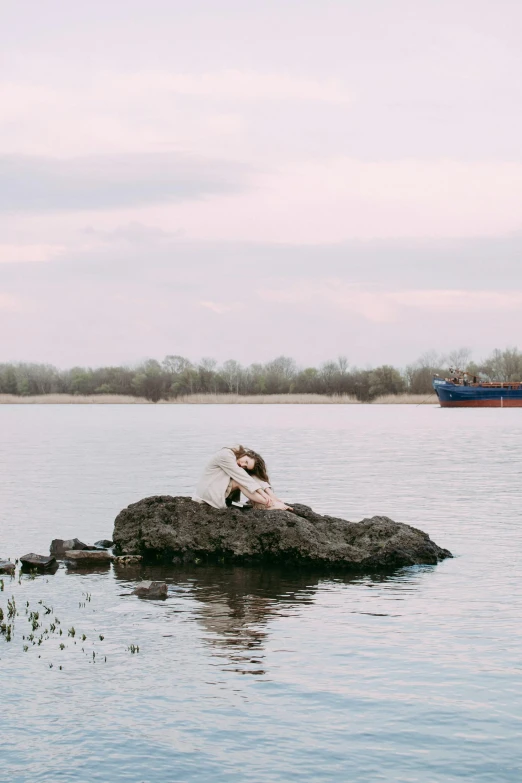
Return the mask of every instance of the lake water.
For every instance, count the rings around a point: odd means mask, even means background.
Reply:
[[[197,783],[324,781],[423,783],[462,781],[501,783],[522,780],[522,409],[442,410],[433,406],[0,406],[0,555],[15,558],[29,551],[47,553],[51,538],[78,537],[89,542],[111,536],[114,517],[126,505],[153,494],[190,494],[204,461],[220,446],[240,441],[263,453],[278,494],[352,521],[379,513],[420,527],[456,556],[435,567],[403,569],[392,576],[332,577],[313,573],[241,568],[106,569],[84,575],[62,566],[54,575],[5,579],[0,608],[14,595],[19,613],[11,643],[0,635],[0,779],[14,783]],[[165,602],[147,602],[125,595],[142,576],[166,578],[170,596]],[[25,609],[40,613],[33,641]]]

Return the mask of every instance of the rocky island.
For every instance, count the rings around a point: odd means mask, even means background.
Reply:
[[[434,564],[453,555],[434,543],[426,533],[409,525],[398,523],[384,516],[375,516],[356,523],[333,517],[318,514],[306,505],[294,504],[292,511],[229,508],[217,509],[205,504],[198,504],[187,497],[153,496],[132,504],[120,512],[115,521],[113,536],[116,554],[141,555],[148,562],[183,563],[281,564],[301,566],[323,566],[359,571],[381,570],[421,564]]]

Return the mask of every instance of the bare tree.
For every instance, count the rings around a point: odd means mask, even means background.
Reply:
[[[492,353],[478,368],[479,372],[483,373],[490,381],[498,381],[505,382],[522,380],[522,354],[516,347],[503,350],[495,349]]]
[[[340,375],[343,376],[348,372],[348,369],[349,365],[347,357],[343,355],[344,356],[339,356],[337,362],[339,370]]]
[[[192,363],[187,358],[177,355],[168,355],[163,359],[162,366],[164,371],[173,375],[178,375],[193,367]]]
[[[227,360],[223,365],[220,372],[228,386],[229,392],[239,394],[239,390],[241,377],[242,367],[236,360]]]
[[[466,370],[472,358],[472,353],[470,349],[465,347],[451,351],[447,356],[446,361],[449,367],[453,368],[457,368],[461,370]]]

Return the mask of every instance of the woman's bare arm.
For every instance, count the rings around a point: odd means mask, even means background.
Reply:
[[[258,489],[253,492],[247,489],[236,481],[233,481],[232,489],[238,489],[253,503],[262,505],[268,508],[271,508],[273,502],[271,498],[264,489]]]

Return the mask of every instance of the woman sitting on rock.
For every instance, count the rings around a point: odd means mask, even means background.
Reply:
[[[235,446],[223,448],[215,454],[206,467],[196,489],[193,500],[200,503],[206,503],[216,508],[224,508],[239,500],[241,491],[248,499],[255,508],[293,510],[276,496],[272,490],[263,458],[255,452],[240,445]]]

